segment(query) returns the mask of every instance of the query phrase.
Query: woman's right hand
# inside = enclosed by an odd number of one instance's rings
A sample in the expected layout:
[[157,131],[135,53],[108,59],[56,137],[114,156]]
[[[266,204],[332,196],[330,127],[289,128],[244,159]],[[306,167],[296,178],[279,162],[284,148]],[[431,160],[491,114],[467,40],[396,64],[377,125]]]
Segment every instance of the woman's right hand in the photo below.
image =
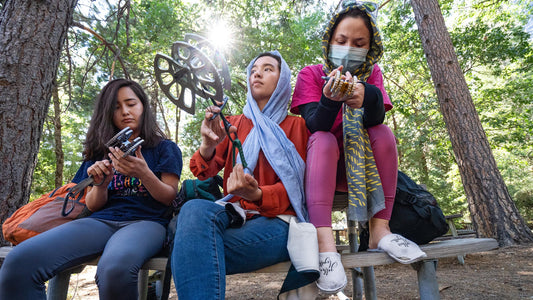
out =
[[102,208],[106,204],[107,200],[107,188],[109,184],[113,178],[113,168],[112,164],[109,160],[105,159],[106,160],[97,161],[91,166],[87,170],[88,175],[93,177],[94,181],[93,186],[89,188],[85,199],[87,208],[92,212],[94,212]]
[[87,170],[88,175],[93,177],[95,186],[104,186],[107,190],[107,186],[113,178],[112,173],[113,175],[113,167],[110,161],[106,159],[105,160],[97,161],[91,166]]
[[[200,146],[200,152],[201,156],[205,159],[211,159],[214,153],[216,147],[224,138],[226,134],[224,127],[220,119],[220,114],[221,110],[219,106],[214,105],[207,108],[206,111],[204,120],[202,122],[201,129],[202,143]],[[235,132],[236,128],[232,126],[230,129],[230,132]],[[217,102],[218,105],[223,103]],[[216,115],[216,117],[212,117]]]

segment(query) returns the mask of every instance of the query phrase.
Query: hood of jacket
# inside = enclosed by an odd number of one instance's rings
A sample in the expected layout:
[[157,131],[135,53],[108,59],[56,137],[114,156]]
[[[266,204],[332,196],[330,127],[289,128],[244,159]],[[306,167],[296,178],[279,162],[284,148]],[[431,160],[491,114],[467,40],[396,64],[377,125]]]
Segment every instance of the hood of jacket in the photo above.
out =
[[323,58],[324,62],[323,69],[326,74],[329,74],[332,70],[336,68],[329,59],[329,45],[331,38],[340,18],[349,12],[357,9],[367,14],[370,19],[370,22],[373,30],[370,48],[366,57],[366,61],[354,70],[350,70],[344,69],[343,72],[348,71],[353,75],[357,76],[358,80],[366,81],[371,74],[374,65],[379,61],[383,54],[383,46],[379,30],[376,24],[375,16],[377,12],[377,4],[367,2],[353,1],[347,0],[349,1],[344,1],[340,10],[334,14],[327,24],[323,36],[321,45]]

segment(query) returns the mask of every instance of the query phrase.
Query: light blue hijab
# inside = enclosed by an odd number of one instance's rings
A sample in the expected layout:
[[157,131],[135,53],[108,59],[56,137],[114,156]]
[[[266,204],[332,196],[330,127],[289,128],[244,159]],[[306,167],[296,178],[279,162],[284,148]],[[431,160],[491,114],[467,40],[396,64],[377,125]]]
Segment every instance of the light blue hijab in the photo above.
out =
[[[291,75],[290,69],[278,51],[267,52],[281,59],[281,69],[279,81],[269,101],[261,111],[251,93],[249,78],[251,70],[257,58],[253,59],[247,67],[247,97],[246,104],[242,113],[253,122],[254,126],[243,143],[243,152],[251,174],[256,166],[260,150],[262,150],[268,161],[284,185],[292,205],[300,222],[308,221],[308,216],[305,204],[304,182],[305,164],[292,142],[286,135],[279,125],[288,115],[288,104],[291,98],[292,90],[290,81]],[[239,156],[237,161],[241,163]]]

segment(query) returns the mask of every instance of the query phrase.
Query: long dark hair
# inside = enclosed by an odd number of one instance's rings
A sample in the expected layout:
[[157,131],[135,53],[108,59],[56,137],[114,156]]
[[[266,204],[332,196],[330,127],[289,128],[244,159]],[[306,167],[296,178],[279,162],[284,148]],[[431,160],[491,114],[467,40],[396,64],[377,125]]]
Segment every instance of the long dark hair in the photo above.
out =
[[143,147],[147,148],[154,147],[162,140],[167,138],[158,125],[152,111],[146,94],[142,88],[137,82],[125,79],[115,79],[106,84],[97,97],[94,110],[84,144],[83,157],[83,161],[94,160],[99,160],[103,159],[108,150],[104,144],[120,131],[113,123],[113,118],[117,103],[117,95],[120,88],[124,87],[128,87],[133,91],[143,104],[144,110],[142,115],[140,137],[144,140]]

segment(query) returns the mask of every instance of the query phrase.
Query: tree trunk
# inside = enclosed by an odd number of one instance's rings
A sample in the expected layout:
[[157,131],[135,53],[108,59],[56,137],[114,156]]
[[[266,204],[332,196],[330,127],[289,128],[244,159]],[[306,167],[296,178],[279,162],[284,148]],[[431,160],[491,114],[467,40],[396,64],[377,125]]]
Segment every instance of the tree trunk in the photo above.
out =
[[533,241],[533,235],[518,212],[498,169],[489,144],[476,111],[463,74],[461,70],[437,0],[411,0],[421,40],[431,73],[442,113],[451,141],[455,156],[460,172],[473,224],[479,235],[496,238],[501,246]]
[[[61,51],[72,17],[77,0],[7,0],[0,12],[0,177],[0,223],[29,200],[31,180],[36,162],[43,125],[48,109],[54,80],[57,72]],[[6,241],[2,239],[0,245],[6,245]]]
[[63,185],[63,176],[64,158],[64,154],[62,144],[62,131],[61,114],[60,101],[58,91],[58,87],[55,85],[53,89],[53,96],[54,114],[52,122],[54,126],[55,155],[56,159],[55,178],[55,187],[57,188]]

